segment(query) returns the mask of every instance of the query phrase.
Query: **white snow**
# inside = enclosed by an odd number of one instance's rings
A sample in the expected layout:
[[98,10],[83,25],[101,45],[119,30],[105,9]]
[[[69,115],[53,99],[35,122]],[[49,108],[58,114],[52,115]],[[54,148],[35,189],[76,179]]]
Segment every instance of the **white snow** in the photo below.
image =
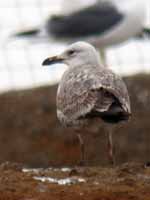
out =
[[82,178],[73,177],[69,178],[60,179],[48,177],[45,177],[41,176],[43,177],[38,176],[40,177],[37,176],[32,177],[36,180],[38,180],[42,182],[46,182],[53,183],[60,185],[69,185],[78,183],[82,183],[86,182],[86,180]]
[[34,168],[36,169],[32,168],[33,169],[29,168],[24,168],[23,167],[22,172],[26,173],[30,173],[30,172],[34,173],[38,173],[43,169],[41,168]]
[[[24,168],[23,167],[22,172],[26,173],[30,173],[30,172],[34,173],[38,173],[43,170],[45,169],[42,168]],[[46,169],[49,171],[56,171],[54,172],[60,171],[65,173],[66,172],[70,172],[71,170],[72,169],[67,167],[59,168],[55,168],[51,167]]]
[[[38,176],[39,173],[43,171],[43,169],[41,168],[24,168],[23,167],[22,172],[27,173],[32,173],[37,175],[32,177],[34,178],[34,179],[39,181],[44,182],[54,183],[60,185],[69,185],[79,183],[83,183],[87,181],[84,178],[80,177],[69,177],[60,179],[56,178],[42,176]],[[55,168],[49,167],[51,168],[47,168],[46,171],[54,171],[54,172],[58,171],[58,172],[60,171],[65,173],[66,172],[70,172],[71,170],[72,169],[67,167],[59,168]]]

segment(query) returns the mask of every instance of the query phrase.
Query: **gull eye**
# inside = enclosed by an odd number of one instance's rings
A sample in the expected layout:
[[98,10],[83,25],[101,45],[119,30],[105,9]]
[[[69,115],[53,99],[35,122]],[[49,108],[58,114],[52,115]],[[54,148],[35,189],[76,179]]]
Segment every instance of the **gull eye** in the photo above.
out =
[[75,50],[69,50],[68,53],[69,56],[72,56],[75,52]]

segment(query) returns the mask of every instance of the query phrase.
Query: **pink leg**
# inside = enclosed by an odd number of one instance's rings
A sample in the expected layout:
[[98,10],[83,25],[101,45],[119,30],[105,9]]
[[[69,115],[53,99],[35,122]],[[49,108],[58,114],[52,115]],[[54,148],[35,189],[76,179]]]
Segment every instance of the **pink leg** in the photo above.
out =
[[77,134],[77,138],[78,136],[80,146],[81,156],[79,164],[82,166],[85,164],[85,147],[84,142],[80,134]]
[[115,163],[114,154],[113,149],[113,145],[112,134],[112,130],[109,130],[108,133],[108,156],[111,164],[114,165]]

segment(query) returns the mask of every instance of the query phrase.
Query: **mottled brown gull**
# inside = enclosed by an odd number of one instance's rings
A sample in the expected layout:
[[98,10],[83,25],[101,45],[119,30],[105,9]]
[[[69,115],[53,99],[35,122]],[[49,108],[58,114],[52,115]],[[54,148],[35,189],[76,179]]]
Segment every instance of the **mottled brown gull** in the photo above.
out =
[[[95,48],[91,45],[87,43],[83,42],[76,42],[68,47],[62,54],[48,58],[44,60],[43,65],[48,65],[58,63],[64,63],[69,66],[62,78],[58,88],[57,95],[57,114],[58,118],[63,125],[67,126],[71,126],[78,129],[87,125],[91,121],[95,119],[101,119],[97,122],[106,124],[109,128],[108,129],[108,137],[109,157],[112,163],[114,163],[113,149],[112,134],[110,127],[123,121],[127,121],[131,115],[130,102],[128,92],[126,86],[121,78],[110,70],[109,68],[104,67],[100,62],[99,56]],[[84,144],[80,134],[78,132],[78,137],[81,145],[81,149],[82,163],[84,160]]]

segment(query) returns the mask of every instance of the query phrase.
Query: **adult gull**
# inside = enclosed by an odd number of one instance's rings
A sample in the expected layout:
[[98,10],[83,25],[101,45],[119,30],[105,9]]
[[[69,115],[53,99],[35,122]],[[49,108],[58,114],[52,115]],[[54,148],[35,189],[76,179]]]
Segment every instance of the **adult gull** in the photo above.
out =
[[[149,30],[144,28],[146,16],[146,11],[144,3],[141,1],[132,1],[126,0],[122,1],[118,0],[100,0],[89,3],[89,0],[86,4],[81,4],[79,3],[81,0],[75,3],[69,0],[64,0],[64,7],[62,4],[62,13],[58,15],[54,15],[49,17],[45,23],[44,27],[29,30],[17,33],[16,36],[33,36],[37,35],[41,36],[54,38],[59,41],[71,43],[80,40],[86,41],[90,43],[100,50],[101,58],[105,63],[105,53],[104,49],[109,46],[115,45],[123,42],[129,39],[138,35],[142,36],[141,35],[145,32],[149,32]],[[73,8],[70,6],[73,4]]]
[[[71,9],[70,5],[72,1],[63,1],[68,2],[68,6],[64,2],[64,8],[62,5],[62,13],[59,15],[53,15],[48,18],[44,26],[37,28],[17,33],[14,35],[21,36],[34,36],[44,32],[46,32],[48,36],[52,36],[58,39],[63,40],[72,41],[79,40],[79,38],[83,40],[89,41],[97,47],[104,47],[116,44],[124,41],[141,33],[147,29],[144,29],[146,14],[145,16],[146,11],[144,3],[140,1],[132,1],[126,0],[122,1],[118,0],[99,0],[89,4],[89,2],[86,6],[75,4],[77,8]],[[70,11],[66,11],[65,7],[70,7]],[[42,30],[45,29],[45,31]]]

